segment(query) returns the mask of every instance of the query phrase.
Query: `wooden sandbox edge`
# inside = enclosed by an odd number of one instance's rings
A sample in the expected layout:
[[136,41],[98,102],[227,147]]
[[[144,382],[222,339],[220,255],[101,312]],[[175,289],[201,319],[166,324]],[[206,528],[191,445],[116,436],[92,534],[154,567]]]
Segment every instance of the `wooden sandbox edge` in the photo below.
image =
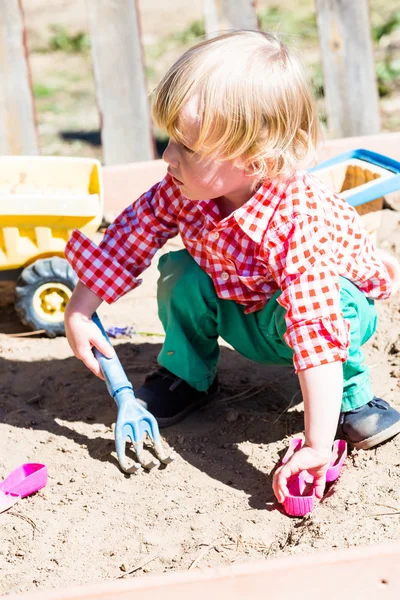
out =
[[97,583],[73,588],[44,591],[7,596],[8,600],[203,600],[223,599],[236,600],[259,600],[264,599],[295,600],[336,600],[341,594],[352,600],[397,600],[400,596],[400,543],[348,549],[326,553],[236,564],[228,567],[198,571],[184,572]]

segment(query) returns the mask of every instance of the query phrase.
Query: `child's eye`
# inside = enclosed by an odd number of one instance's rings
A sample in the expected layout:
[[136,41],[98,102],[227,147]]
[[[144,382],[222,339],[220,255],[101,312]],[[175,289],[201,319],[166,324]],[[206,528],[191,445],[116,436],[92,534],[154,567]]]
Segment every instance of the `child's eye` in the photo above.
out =
[[196,151],[192,150],[183,144],[181,144],[182,147],[185,151],[186,152],[190,154],[194,154],[195,152]]

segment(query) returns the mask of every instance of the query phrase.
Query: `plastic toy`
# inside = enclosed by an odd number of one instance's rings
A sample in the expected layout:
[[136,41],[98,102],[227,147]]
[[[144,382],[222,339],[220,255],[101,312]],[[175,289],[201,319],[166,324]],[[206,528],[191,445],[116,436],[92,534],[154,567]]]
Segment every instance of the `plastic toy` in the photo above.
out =
[[73,228],[79,228],[89,237],[96,232],[101,222],[103,211],[102,187],[100,173],[100,164],[97,160],[59,157],[36,157],[10,156],[0,158],[0,281],[16,281],[15,298],[15,307],[20,320],[32,330],[45,330],[49,337],[64,334],[64,310],[76,283],[76,276],[64,257],[64,248]]
[[[103,374],[105,378],[108,391],[117,404],[118,410],[115,432],[116,449],[119,463],[123,471],[127,473],[135,473],[143,469],[150,470],[159,463],[155,461],[146,463],[142,456],[144,441],[146,434],[152,443],[152,448],[155,455],[162,464],[168,464],[175,458],[171,455],[166,455],[163,448],[157,422],[153,415],[141,406],[135,397],[132,387],[116,354],[112,358],[108,359],[94,347],[93,352],[99,362]],[[125,453],[125,448],[127,437],[132,442],[137,461],[131,467]],[[99,328],[106,340],[111,343],[97,314],[93,313],[92,319]]]
[[47,482],[47,469],[44,464],[36,463],[25,463],[10,473],[0,484],[0,513],[5,511],[15,504],[18,500],[34,493],[46,486]]
[[[314,478],[307,471],[303,471],[291,479],[288,484],[289,494],[284,500],[283,507],[287,515],[292,516],[304,516],[313,511],[315,506],[316,498],[313,484]],[[329,483],[336,481],[340,476],[347,454],[347,443],[343,440],[335,440],[332,450],[332,456],[329,468],[326,473],[326,482]],[[296,451],[303,447],[303,440],[299,438],[294,438],[290,443],[289,448],[282,460],[282,464],[286,464]]]
[[374,237],[381,221],[381,211],[383,204],[383,196],[400,190],[400,162],[380,154],[363,149],[357,149],[337,156],[321,163],[309,170],[313,174],[331,189],[345,198],[349,204],[356,208],[362,219],[367,230]]

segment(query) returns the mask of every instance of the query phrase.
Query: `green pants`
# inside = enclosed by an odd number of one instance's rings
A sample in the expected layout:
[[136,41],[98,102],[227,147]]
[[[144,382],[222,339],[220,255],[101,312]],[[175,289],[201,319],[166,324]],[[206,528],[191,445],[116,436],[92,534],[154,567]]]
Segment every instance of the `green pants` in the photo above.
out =
[[[218,299],[212,280],[198,265],[185,249],[163,255],[159,260],[158,303],[159,316],[166,334],[164,345],[158,357],[158,363],[200,391],[206,391],[216,375],[220,351],[218,341],[219,335],[238,352],[249,359],[262,364],[288,366],[293,365],[293,352],[283,339],[286,328],[285,319],[285,309],[276,302],[280,291],[271,298],[263,309],[246,315],[243,306],[233,301]],[[377,317],[373,301],[369,299],[353,284],[345,278],[340,278],[341,306],[343,317],[350,322],[350,345],[348,359],[343,365],[344,385],[341,411],[348,411],[362,406],[373,398],[368,369],[360,346],[369,339],[376,329]]]

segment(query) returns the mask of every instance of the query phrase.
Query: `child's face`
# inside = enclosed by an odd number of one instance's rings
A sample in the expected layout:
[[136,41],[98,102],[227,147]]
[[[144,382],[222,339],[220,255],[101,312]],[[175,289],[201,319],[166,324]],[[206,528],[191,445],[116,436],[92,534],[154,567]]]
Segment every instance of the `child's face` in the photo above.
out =
[[244,170],[238,168],[231,160],[221,160],[223,157],[203,158],[190,150],[198,138],[199,126],[199,118],[197,112],[197,101],[195,97],[183,108],[180,120],[180,128],[185,134],[185,142],[187,139],[187,146],[171,139],[163,155],[163,159],[168,165],[168,171],[171,175],[184,196],[192,200],[198,200],[213,199],[223,197],[234,202],[238,206],[244,204],[253,194],[254,177],[246,174]]

